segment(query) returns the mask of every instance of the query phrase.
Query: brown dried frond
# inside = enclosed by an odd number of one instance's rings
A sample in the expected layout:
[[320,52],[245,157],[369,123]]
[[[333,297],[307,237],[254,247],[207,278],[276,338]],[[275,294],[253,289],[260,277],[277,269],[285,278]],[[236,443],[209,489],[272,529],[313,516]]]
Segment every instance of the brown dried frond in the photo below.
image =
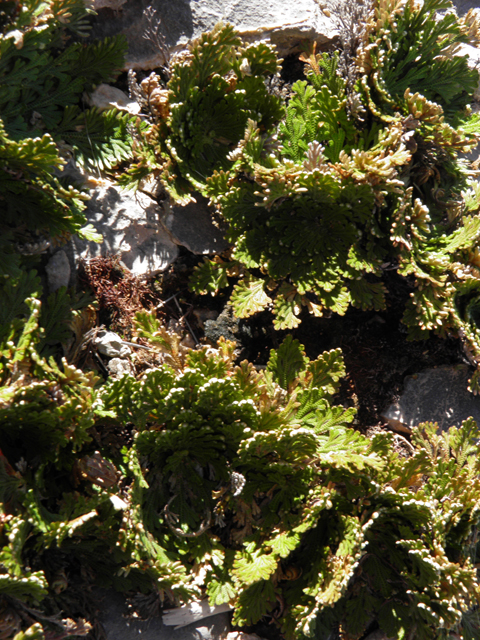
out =
[[476,8],[472,8],[466,13],[467,14],[459,19],[463,33],[465,33],[469,37],[471,45],[476,47],[480,46],[480,9]]
[[156,117],[163,119],[167,118],[169,114],[169,91],[164,87],[160,77],[156,73],[152,72],[149,76],[142,80],[140,87],[146,103],[151,113]]
[[324,151],[325,147],[318,142],[314,141],[309,143],[308,147],[308,151],[305,159],[303,163],[303,167],[308,171],[312,171],[317,168],[321,169],[327,166],[326,159],[324,155]]
[[158,14],[157,10],[150,6],[144,11],[144,17],[146,21],[146,27],[143,36],[144,39],[151,44],[154,48],[160,52],[163,58],[163,62],[162,67],[163,71],[168,78],[170,74],[171,51],[166,42],[166,38],[163,27],[161,18]]
[[149,309],[160,302],[159,296],[145,283],[135,276],[125,267],[121,264],[118,256],[109,256],[105,257],[97,257],[83,262],[83,273],[80,277],[84,285],[91,288],[99,305],[100,310],[105,309],[111,314],[111,328],[116,331],[124,332],[132,326],[135,313],[143,309]]
[[403,95],[409,112],[413,117],[414,119],[423,121],[432,124],[438,124],[444,122],[443,108],[437,103],[427,100],[424,96],[417,92],[413,95],[408,87]]
[[133,69],[129,69],[127,76],[127,79],[130,97],[135,100],[140,106],[144,111],[147,107],[143,93],[137,79],[136,73]]

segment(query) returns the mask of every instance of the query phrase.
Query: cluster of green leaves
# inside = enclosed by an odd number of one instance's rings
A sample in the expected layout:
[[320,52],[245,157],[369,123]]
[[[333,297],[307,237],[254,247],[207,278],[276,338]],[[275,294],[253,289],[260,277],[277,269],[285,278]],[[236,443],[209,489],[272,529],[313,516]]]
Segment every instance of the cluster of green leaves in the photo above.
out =
[[[62,591],[70,589],[64,559],[83,564],[100,585],[151,590],[173,603],[208,596],[212,603],[232,603],[236,624],[253,624],[266,615],[274,616],[288,638],[312,637],[337,627],[354,639],[361,636],[374,619],[389,636],[404,638],[415,628],[415,637],[430,640],[450,631],[476,638],[474,606],[480,597],[476,571],[480,462],[476,452],[479,433],[472,420],[439,435],[435,424],[425,424],[414,430],[410,458],[402,458],[394,451],[392,436],[384,433],[368,439],[350,427],[355,411],[331,404],[345,370],[339,349],[310,360],[299,343],[288,336],[278,350],[272,351],[266,369],[259,371],[246,361],[235,367],[232,343],[220,342],[217,349],[188,350],[149,313],[138,313],[134,331],[162,356],[164,364],[136,378],[128,375],[99,387],[94,378],[63,362],[62,369],[38,355],[40,301],[29,297],[23,318],[1,319],[0,346],[0,608],[11,613],[6,637],[22,637],[26,622],[39,621],[31,633],[64,624],[48,614],[62,606]],[[103,429],[125,430],[135,428],[134,440],[120,451],[98,438]]]
[[[109,499],[109,492],[90,482],[85,490],[85,481],[76,472],[80,472],[82,460],[89,462],[93,445],[89,431],[94,423],[94,376],[83,372],[63,361],[60,368],[52,358],[48,361],[38,353],[45,335],[40,323],[42,306],[34,292],[40,281],[25,272],[18,282],[7,281],[0,292],[3,301],[12,306],[2,306],[0,333],[0,606],[6,626],[2,628],[2,637],[9,638],[29,621],[44,621],[52,612],[50,594],[60,593],[67,585],[54,586],[59,577],[55,569],[63,566],[53,559],[60,544],[79,562],[92,563],[89,553],[106,554],[107,561],[116,551],[108,546],[108,530],[113,524],[115,508]],[[71,635],[75,635],[72,625],[58,618],[53,620],[53,629],[63,637],[70,625]],[[74,543],[83,535],[84,549]],[[103,517],[109,524],[101,531]],[[52,564],[45,560],[50,554]],[[116,565],[112,558],[110,570]]]
[[[236,365],[232,343],[189,351],[149,313],[138,313],[133,334],[147,341],[162,364],[136,378],[128,375],[100,386],[94,376],[48,357],[52,343],[66,339],[60,319],[71,301],[63,290],[42,306],[38,298],[38,279],[12,259],[11,240],[27,227],[55,234],[77,231],[82,223],[80,191],[62,186],[51,170],[62,165],[60,146],[67,145],[80,158],[122,157],[127,119],[79,108],[80,92],[109,77],[118,64],[121,46],[114,40],[94,45],[66,44],[68,35],[83,36],[87,25],[80,0],[29,1],[1,22],[0,73],[12,92],[0,90],[0,202],[7,210],[2,239],[0,298],[7,303],[0,308],[0,607],[1,637],[17,639],[75,635],[81,628],[59,620],[63,590],[70,588],[65,558],[88,569],[100,585],[151,590],[173,603],[207,595],[212,603],[232,603],[236,624],[251,624],[270,614],[289,638],[323,637],[336,628],[345,637],[360,638],[374,621],[388,636],[429,640],[456,634],[468,639],[479,636],[475,608],[480,605],[478,532],[480,495],[479,431],[471,420],[440,435],[435,424],[424,424],[413,431],[410,455],[400,458],[388,433],[367,438],[350,427],[355,411],[331,404],[345,370],[339,349],[310,360],[291,335],[272,353],[264,371],[246,362]],[[231,27],[222,25],[193,44],[187,57],[173,65],[171,80],[163,90],[158,79],[142,85],[156,121],[137,138],[138,163],[126,174],[127,183],[156,170],[172,197],[186,203],[195,189],[209,196],[229,225],[228,236],[234,246],[232,261],[208,261],[197,271],[197,289],[214,292],[233,274],[241,275],[232,297],[237,313],[244,318],[273,303],[278,328],[296,327],[302,305],[318,316],[328,309],[343,314],[350,304],[379,310],[386,304],[382,264],[393,264],[415,286],[404,317],[414,337],[454,328],[463,334],[474,359],[480,358],[479,309],[480,258],[478,252],[480,190],[470,185],[458,153],[474,146],[478,121],[465,110],[478,77],[454,49],[475,34],[475,23],[448,13],[438,19],[434,12],[451,6],[444,0],[406,1],[376,0],[357,59],[357,82],[353,85],[338,74],[338,56],[310,54],[307,80],[295,83],[287,109],[265,89],[265,77],[279,70],[273,50],[263,43],[244,47]],[[121,451],[102,432],[131,433]]]
[[228,602],[235,607],[234,620],[239,625],[255,623],[266,614],[276,616],[288,639],[327,635],[336,625],[351,637],[359,637],[374,619],[390,637],[406,638],[414,627],[416,638],[432,639],[451,629],[467,634],[473,620],[462,618],[480,599],[476,568],[480,460],[476,454],[477,429],[472,420],[439,435],[435,424],[424,424],[413,432],[412,455],[406,460],[395,453],[391,436],[384,434],[368,439],[349,427],[355,410],[330,405],[345,369],[338,349],[328,352],[311,362],[297,341],[288,336],[279,349],[272,352],[266,369],[259,371],[246,361],[234,367],[233,345],[220,341],[217,351],[207,348],[188,352],[148,313],[137,314],[137,332],[165,355],[166,363],[136,380],[129,376],[107,384],[100,394],[98,411],[123,425],[134,424],[137,432],[128,459],[132,482],[122,528],[133,544],[141,541],[142,557],[136,565],[148,569],[176,561],[185,569],[182,597],[199,589],[215,604]]
[[478,74],[468,66],[466,55],[457,55],[463,43],[476,43],[478,38],[478,25],[473,10],[459,20],[449,0],[428,0],[424,2],[407,2],[397,3],[391,0],[378,0],[366,26],[364,45],[359,53],[357,64],[362,75],[361,83],[373,112],[383,118],[386,112],[393,115],[402,102],[406,91],[419,92],[428,100],[441,106],[448,120],[455,119],[470,103],[478,82]]
[[[426,336],[429,330],[455,326],[454,294],[457,277],[451,272],[466,264],[480,233],[477,202],[466,212],[461,194],[467,180],[465,169],[457,154],[475,147],[477,140],[467,129],[476,119],[464,117],[465,130],[445,121],[467,105],[478,80],[477,72],[468,68],[466,56],[445,58],[459,42],[468,41],[466,30],[452,12],[437,21],[435,12],[450,3],[434,0],[417,5],[410,3],[375,3],[358,56],[357,82],[353,88],[337,73],[338,55],[309,55],[307,80],[294,83],[285,118],[278,126],[278,143],[272,147],[272,131],[263,132],[251,120],[244,139],[231,155],[232,164],[228,170],[215,172],[207,181],[206,192],[229,224],[228,238],[234,245],[233,257],[253,273],[236,287],[231,301],[241,318],[273,303],[267,292],[278,286],[273,308],[278,329],[298,326],[303,305],[317,316],[329,309],[343,315],[350,304],[366,309],[386,307],[382,265],[397,264],[400,275],[415,277],[415,288],[404,318],[414,338]],[[426,96],[419,94],[425,74],[443,77]],[[210,266],[203,265],[194,280],[194,289],[205,291],[202,279]],[[216,263],[217,272],[232,265]]]
[[66,0],[44,2],[37,0],[15,3],[0,30],[0,206],[2,213],[0,224],[0,275],[19,273],[21,259],[15,248],[16,243],[21,243],[25,235],[45,234],[53,236],[81,231],[84,220],[82,213],[85,197],[78,189],[68,185],[58,177],[62,167],[71,157],[83,167],[105,169],[130,156],[131,141],[127,129],[130,117],[117,111],[101,112],[95,109],[83,109],[83,93],[92,91],[95,85],[112,78],[121,66],[126,44],[118,37],[86,44],[77,41],[88,33],[88,11],[83,0]]
[[[231,297],[236,314],[244,318],[262,309],[273,308],[277,329],[298,327],[303,307],[318,317],[328,311],[344,314],[350,305],[379,310],[386,308],[384,268],[395,268],[413,288],[404,316],[411,338],[424,338],[432,331],[464,330],[459,307],[463,289],[478,289],[479,278],[472,262],[480,233],[478,190],[472,189],[468,204],[469,174],[460,154],[477,146],[478,118],[467,111],[478,80],[478,72],[468,67],[466,56],[458,55],[459,45],[478,39],[478,24],[472,11],[460,20],[448,0],[429,0],[423,3],[376,0],[365,27],[354,70],[344,79],[339,72],[339,54],[308,55],[306,79],[294,83],[286,109],[265,91],[264,76],[277,70],[274,52],[264,44],[242,48],[233,28],[221,25],[192,45],[189,54],[174,65],[170,81],[161,92],[162,106],[140,144],[140,162],[127,174],[126,182],[156,171],[174,200],[187,202],[194,188],[208,196],[227,224],[227,237],[233,246],[231,261],[205,261],[193,276],[193,290],[214,293],[227,283],[230,272],[242,275]],[[480,352],[469,338],[477,358]]]
[[[282,117],[283,109],[280,100],[268,93],[265,83],[266,77],[278,72],[279,64],[273,47],[265,43],[244,46],[232,26],[219,24],[210,32],[202,35],[191,44],[189,53],[173,64],[163,105],[152,126],[137,142],[136,151],[138,162],[122,178],[124,184],[136,183],[140,178],[160,170],[160,179],[173,198],[183,203],[190,202],[192,190],[203,190],[207,179],[214,170],[228,166],[227,155],[243,137],[247,121],[254,118],[262,129],[268,130]],[[157,81],[149,84],[157,93],[160,80],[157,76]],[[153,98],[147,88],[146,101],[150,102]]]
[[[84,45],[79,39],[88,34],[88,10],[83,0],[27,1],[2,4],[0,21],[0,307],[0,637],[43,637],[42,624],[45,619],[54,637],[85,634],[85,628],[60,619],[61,604],[54,605],[54,597],[63,590],[62,577],[55,574],[59,565],[58,546],[71,555],[72,563],[94,564],[96,556],[104,556],[106,581],[121,565],[125,552],[115,546],[115,521],[118,529],[120,520],[105,483],[84,480],[94,476],[90,466],[113,472],[109,461],[96,452],[89,431],[94,424],[94,378],[59,359],[47,359],[72,335],[67,322],[78,301],[62,287],[40,304],[41,286],[33,268],[37,259],[35,243],[47,245],[51,237],[61,241],[67,234],[80,233],[93,240],[99,238],[85,226],[84,200],[88,197],[60,174],[67,159],[73,158],[84,168],[110,168],[130,154],[128,118],[119,113],[83,108],[83,92],[90,92],[96,84],[111,79],[122,64],[125,44],[116,38]],[[81,548],[76,543],[80,530],[84,543]],[[25,634],[20,629],[38,620]],[[102,531],[99,524],[108,523]]]

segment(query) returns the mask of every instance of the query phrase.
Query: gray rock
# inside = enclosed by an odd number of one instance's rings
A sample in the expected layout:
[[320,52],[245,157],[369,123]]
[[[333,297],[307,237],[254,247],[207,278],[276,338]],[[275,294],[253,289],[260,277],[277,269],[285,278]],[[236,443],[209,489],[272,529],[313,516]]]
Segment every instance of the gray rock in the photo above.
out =
[[54,292],[63,286],[68,288],[69,284],[71,272],[70,263],[64,250],[59,250],[51,257],[45,267],[47,275],[48,287],[50,293]]
[[248,351],[248,347],[252,342],[252,337],[258,338],[258,333],[253,331],[248,321],[235,317],[231,306],[228,303],[216,319],[207,319],[204,323],[204,330],[205,338],[213,345],[217,345],[218,340],[222,338],[236,343],[237,354],[242,358],[247,357]]
[[298,48],[304,40],[317,40],[320,44],[330,41],[336,34],[332,21],[322,10],[321,3],[314,0],[298,0],[294,3],[289,0],[271,0],[265,3],[254,0],[181,0],[131,0],[124,4],[117,0],[111,8],[102,9],[99,3],[98,17],[93,22],[92,37],[101,38],[121,33],[128,39],[128,51],[124,69],[150,70],[165,64],[166,47],[173,53],[184,49],[189,41],[207,31],[220,21],[232,23],[247,41],[269,40],[276,45],[281,57]]
[[220,253],[230,246],[224,238],[223,230],[213,224],[211,212],[208,207],[208,200],[199,194],[195,194],[195,201],[184,206],[164,203],[164,211],[163,224],[169,232],[172,240],[177,244],[185,247],[193,253],[202,255],[213,253]]
[[243,336],[242,328],[243,326],[243,322],[234,316],[232,307],[227,305],[217,319],[207,319],[204,323],[204,327],[205,337],[215,345],[221,337],[231,341],[235,342],[239,345]]
[[129,112],[129,113],[134,115],[140,113],[140,106],[135,100],[131,100],[124,92],[117,88],[101,82],[91,94],[85,96],[85,100],[90,106],[95,107],[101,110],[109,110],[113,108]]
[[125,602],[121,595],[113,591],[104,591],[98,594],[102,598],[100,620],[106,633],[106,640],[216,640],[226,636],[230,629],[229,614],[225,613],[207,618],[177,630],[163,624],[160,618],[156,617],[147,621],[126,617],[127,609]]
[[423,422],[437,422],[441,430],[446,430],[451,426],[460,426],[463,420],[472,417],[480,424],[480,397],[472,394],[467,388],[471,372],[466,364],[465,365],[445,366],[429,369],[405,379],[404,392],[399,400],[385,410],[381,417],[388,421],[393,430],[409,433],[411,428]]
[[100,353],[109,357],[118,358],[123,358],[131,353],[131,349],[124,342],[120,336],[112,331],[103,330],[98,332],[95,341],[96,347]]
[[124,358],[114,357],[107,363],[107,368],[110,374],[113,379],[119,379],[126,375],[135,375],[135,370],[130,360]]
[[458,15],[463,15],[469,11],[470,9],[479,8],[479,0],[453,0],[453,5],[457,11]]
[[85,212],[87,219],[103,237],[103,242],[99,244],[74,237],[73,241],[76,259],[86,259],[102,255],[119,255],[123,263],[135,276],[150,276],[165,269],[178,256],[178,248],[172,241],[160,221],[162,211],[159,205],[146,194],[139,192],[135,193],[124,191],[113,185],[97,187],[92,193]]

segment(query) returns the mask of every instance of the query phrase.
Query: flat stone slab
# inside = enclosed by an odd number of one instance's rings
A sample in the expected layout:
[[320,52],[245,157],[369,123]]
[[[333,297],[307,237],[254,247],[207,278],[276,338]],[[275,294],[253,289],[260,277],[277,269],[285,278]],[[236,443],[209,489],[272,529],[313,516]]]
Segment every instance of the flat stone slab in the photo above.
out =
[[252,41],[267,39],[276,45],[281,57],[296,49],[304,40],[317,40],[320,44],[335,38],[336,32],[332,21],[322,10],[321,3],[314,0],[271,0],[264,2],[257,0],[143,0],[97,0],[98,15],[93,22],[92,37],[101,38],[122,33],[128,39],[128,52],[124,69],[145,70],[153,69],[165,64],[165,52],[161,41],[162,35],[172,54],[185,48],[189,41],[214,27],[220,21],[227,22],[235,26],[246,40]]
[[161,223],[163,212],[157,202],[142,192],[125,191],[116,186],[107,184],[92,191],[85,212],[87,220],[103,237],[103,242],[99,243],[85,241],[75,236],[73,242],[76,259],[87,259],[98,256],[119,255],[122,262],[136,276],[150,276],[165,269],[178,256],[178,249]]
[[164,215],[162,221],[168,231],[173,242],[186,248],[197,255],[204,255],[223,252],[231,245],[224,239],[224,234],[222,229],[214,225],[211,212],[208,206],[208,200],[200,194],[195,194],[195,201],[183,206],[164,201]]
[[467,365],[440,366],[405,378],[404,391],[399,401],[393,404],[384,411],[381,417],[387,421],[394,430],[409,433],[411,428],[423,422],[437,422],[441,430],[447,430],[451,426],[460,426],[465,419],[472,417],[480,424],[480,397],[475,395],[468,391],[468,381],[472,374],[470,369]]
[[163,624],[160,617],[153,617],[148,620],[143,620],[128,616],[128,610],[124,599],[122,595],[112,590],[99,590],[98,594],[100,614],[99,618],[106,633],[106,640],[223,640],[230,630],[230,616],[227,612],[208,617],[178,629]]

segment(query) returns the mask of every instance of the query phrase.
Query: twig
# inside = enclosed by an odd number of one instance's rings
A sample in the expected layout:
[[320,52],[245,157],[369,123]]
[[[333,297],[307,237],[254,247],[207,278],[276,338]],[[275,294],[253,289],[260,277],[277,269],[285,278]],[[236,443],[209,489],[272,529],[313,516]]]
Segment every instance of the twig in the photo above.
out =
[[196,345],[200,344],[196,336],[187,319],[186,314],[184,314],[182,309],[178,301],[175,296],[175,301],[178,308],[181,314],[182,314],[181,319],[184,320],[194,340]]
[[149,350],[155,350],[151,347],[147,346],[130,342],[128,341],[122,340],[121,343],[127,345],[142,349]]
[[171,300],[176,298],[176,296],[181,292],[177,292],[167,299],[163,301],[162,301],[154,308],[159,309],[162,307]]

